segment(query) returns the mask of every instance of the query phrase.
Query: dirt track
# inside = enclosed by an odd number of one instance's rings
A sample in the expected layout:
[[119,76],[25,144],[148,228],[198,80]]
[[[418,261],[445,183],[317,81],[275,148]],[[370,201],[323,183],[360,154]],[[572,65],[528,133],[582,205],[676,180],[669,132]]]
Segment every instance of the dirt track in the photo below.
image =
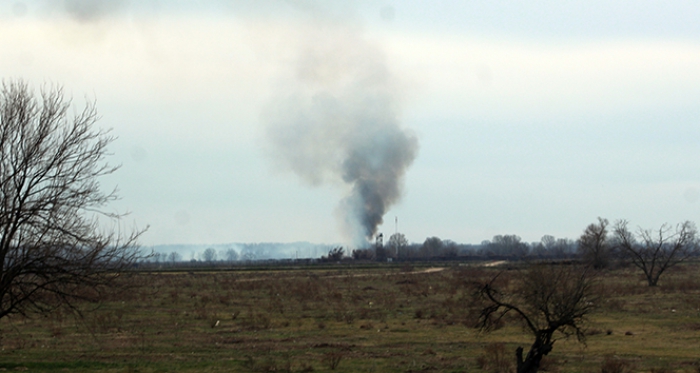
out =
[[432,267],[422,270],[418,271],[404,272],[376,273],[351,274],[341,275],[337,275],[327,276],[327,278],[335,278],[356,277],[364,277],[379,276],[402,275],[414,275],[432,273],[439,272],[445,270],[445,267]]
[[[446,269],[445,267],[431,267],[426,269],[416,271],[404,272],[406,271],[396,272],[366,273],[346,274],[342,274],[323,276],[318,276],[325,278],[338,278],[361,277],[384,276],[413,275],[427,274],[440,272]],[[264,281],[269,279],[294,278],[308,276],[308,273],[301,273],[298,275],[279,277],[256,277],[239,279],[236,281],[243,282]]]
[[507,263],[507,261],[503,260],[499,260],[501,261],[496,261],[482,264],[481,266],[484,267],[493,267],[501,265]]

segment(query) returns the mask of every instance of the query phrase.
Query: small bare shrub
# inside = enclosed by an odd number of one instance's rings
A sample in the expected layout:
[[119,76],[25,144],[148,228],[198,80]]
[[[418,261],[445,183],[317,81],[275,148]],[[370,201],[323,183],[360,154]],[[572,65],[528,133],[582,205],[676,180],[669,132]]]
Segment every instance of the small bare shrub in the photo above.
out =
[[63,328],[59,326],[52,326],[50,329],[50,334],[52,338],[60,338],[63,334]]
[[250,356],[246,356],[246,360],[243,365],[250,370],[254,372],[259,372],[263,373],[272,372],[291,372],[291,359],[283,359],[283,361],[279,361],[271,356],[265,356],[261,358],[257,359]]
[[543,372],[549,372],[556,373],[560,371],[557,359],[553,358],[550,356],[546,356],[541,360],[539,370]]
[[614,298],[606,299],[603,303],[603,308],[606,310],[611,311],[615,311],[620,312],[625,310],[626,302],[626,301]]
[[656,367],[658,368],[653,368],[649,371],[652,373],[674,373],[674,370],[670,368],[666,367]]
[[219,298],[219,303],[226,306],[230,305],[230,298],[229,294],[224,294],[226,295],[220,295]]
[[513,359],[507,351],[504,343],[490,343],[484,347],[484,353],[477,358],[477,364],[480,369],[493,373],[508,373],[512,372],[514,368],[513,363]]
[[83,322],[88,329],[89,332],[93,335],[121,330],[123,315],[124,317],[124,310],[120,309],[114,310],[106,310],[96,311],[86,316]]
[[628,373],[632,372],[632,364],[628,361],[612,355],[606,355],[601,365],[600,369],[600,373]]
[[423,310],[419,309],[416,309],[414,313],[414,318],[417,319],[422,319],[423,317]]
[[355,314],[351,311],[347,311],[349,312],[345,312],[343,316],[344,321],[348,324],[353,324],[355,320]]
[[334,352],[329,352],[324,354],[322,358],[322,363],[331,370],[335,370],[339,365],[343,357],[343,353],[340,351],[332,351]]
[[271,319],[265,314],[249,310],[248,316],[243,318],[239,321],[244,327],[250,330],[265,330],[270,328],[272,324]]
[[205,320],[209,318],[209,312],[206,306],[207,305],[200,304],[196,304],[194,310],[193,309],[194,318],[198,320]]
[[600,329],[594,328],[584,331],[587,336],[593,336],[602,334],[604,332]]
[[174,289],[169,292],[169,296],[170,300],[173,304],[178,304],[180,298],[179,291],[176,289]]
[[308,363],[304,362],[305,363],[301,363],[301,364],[298,371],[304,373],[314,372],[314,370],[313,366]]
[[148,347],[149,347],[149,343],[148,336],[145,330],[139,328],[132,331],[133,335],[134,335],[134,339],[133,343],[137,346],[141,354],[145,354]]

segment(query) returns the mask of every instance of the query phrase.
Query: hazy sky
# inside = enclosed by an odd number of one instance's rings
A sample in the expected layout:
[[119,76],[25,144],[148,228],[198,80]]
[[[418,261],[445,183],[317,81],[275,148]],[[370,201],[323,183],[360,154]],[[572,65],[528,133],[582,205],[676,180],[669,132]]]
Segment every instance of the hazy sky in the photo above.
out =
[[[431,236],[474,244],[498,234],[516,234],[532,242],[546,234],[574,239],[599,216],[651,228],[688,219],[700,222],[700,21],[700,2],[694,1],[284,1],[182,1],[0,0],[0,69],[3,79],[24,79],[37,89],[45,83],[61,84],[79,107],[86,97],[97,101],[101,125],[117,135],[109,162],[123,164],[120,170],[102,183],[107,187],[117,184],[123,199],[109,208],[132,212],[124,223],[150,227],[143,244],[310,241],[320,243],[347,242],[350,238],[342,224],[341,204],[350,187],[341,180],[317,180],[289,166],[280,152],[270,137],[281,111],[275,109],[301,98],[325,108],[317,93],[329,91],[336,105],[386,109],[390,124],[418,141],[417,151],[402,180],[402,198],[388,209],[378,230],[388,236],[397,228],[415,243]],[[347,127],[335,122],[326,132],[339,136],[331,143],[318,139],[328,154],[366,127]],[[304,110],[295,119],[303,126]]]

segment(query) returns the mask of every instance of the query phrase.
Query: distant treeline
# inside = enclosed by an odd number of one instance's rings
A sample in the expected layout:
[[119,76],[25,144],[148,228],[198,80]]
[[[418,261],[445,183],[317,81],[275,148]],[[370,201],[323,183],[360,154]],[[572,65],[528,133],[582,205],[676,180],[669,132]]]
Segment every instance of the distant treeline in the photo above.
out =
[[[377,236],[375,243],[363,248],[349,250],[339,245],[321,245],[302,242],[288,244],[276,243],[233,244],[213,246],[190,246],[185,248],[207,247],[202,251],[193,251],[190,260],[184,260],[178,251],[163,253],[162,248],[178,248],[181,252],[184,246],[164,246],[146,258],[141,264],[173,265],[177,263],[186,263],[193,266],[233,263],[244,264],[267,261],[308,262],[372,261],[376,262],[403,261],[488,259],[509,260],[534,259],[565,259],[579,257],[597,268],[604,268],[614,261],[624,259],[653,274],[662,262],[664,268],[700,254],[700,239],[695,223],[687,221],[674,225],[665,224],[656,230],[639,228],[636,233],[629,231],[627,220],[619,220],[611,225],[607,219],[598,218],[598,222],[589,225],[577,240],[544,235],[538,242],[526,243],[517,235],[497,235],[478,244],[462,244],[436,237],[428,237],[421,243],[409,243],[403,233],[395,233],[385,242],[382,235]],[[655,283],[658,276],[650,274],[650,281]]]
[[258,261],[307,258],[319,258],[335,246],[324,244],[315,244],[307,242],[296,242],[292,243],[236,243],[212,245],[161,245],[143,248],[145,256],[143,262],[156,264],[177,263],[197,263],[201,262],[206,263],[225,262],[223,263],[240,262],[244,263]]
[[[495,235],[492,240],[486,240],[478,244],[462,244],[449,240],[443,240],[437,237],[429,237],[422,243],[415,243],[407,244],[402,234],[398,233],[391,236],[387,244],[378,244],[371,248],[353,250],[349,255],[356,260],[374,260],[378,261],[438,259],[447,260],[462,257],[476,257],[494,259],[522,259],[526,257],[547,258],[569,258],[576,255],[578,246],[577,242],[569,239],[558,239],[552,236],[546,235],[538,242],[531,243],[523,242],[518,235]],[[334,259],[331,254],[323,259]]]
[[466,257],[474,257],[494,259],[521,259],[526,257],[547,258],[569,258],[576,255],[578,246],[577,242],[569,239],[560,239],[547,235],[538,242],[531,243],[523,242],[518,235],[498,235],[479,244],[463,244],[448,240],[443,240],[437,237],[429,237],[422,243],[407,243],[404,234],[398,233],[391,236],[385,244],[380,242],[363,249],[348,250],[341,246],[305,244],[295,244],[266,243],[236,244],[213,246],[197,252],[192,252],[189,259],[184,259],[181,253],[184,246],[178,246],[179,251],[173,251],[169,253],[154,252],[142,262],[159,265],[175,264],[195,266],[232,263],[237,264],[270,261],[282,261],[335,262],[343,260],[372,261],[391,261],[447,260],[462,259]]

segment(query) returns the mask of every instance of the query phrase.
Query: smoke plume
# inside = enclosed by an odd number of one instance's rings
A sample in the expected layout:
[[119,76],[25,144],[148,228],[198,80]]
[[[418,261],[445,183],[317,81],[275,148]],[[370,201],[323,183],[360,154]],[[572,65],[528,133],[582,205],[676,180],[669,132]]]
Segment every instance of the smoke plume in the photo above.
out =
[[271,153],[280,166],[290,169],[311,185],[330,184],[341,185],[347,192],[338,209],[346,236],[358,247],[364,247],[375,234],[387,210],[400,200],[403,180],[406,171],[417,155],[418,141],[410,131],[401,127],[398,117],[399,106],[396,85],[386,65],[382,51],[364,40],[355,29],[347,25],[326,24],[316,27],[306,35],[295,60],[293,76],[270,104],[264,114]]
[[81,23],[94,23],[99,21],[106,17],[112,16],[120,13],[128,8],[129,0],[43,0],[44,7],[49,11],[58,11],[64,13],[74,21]]

